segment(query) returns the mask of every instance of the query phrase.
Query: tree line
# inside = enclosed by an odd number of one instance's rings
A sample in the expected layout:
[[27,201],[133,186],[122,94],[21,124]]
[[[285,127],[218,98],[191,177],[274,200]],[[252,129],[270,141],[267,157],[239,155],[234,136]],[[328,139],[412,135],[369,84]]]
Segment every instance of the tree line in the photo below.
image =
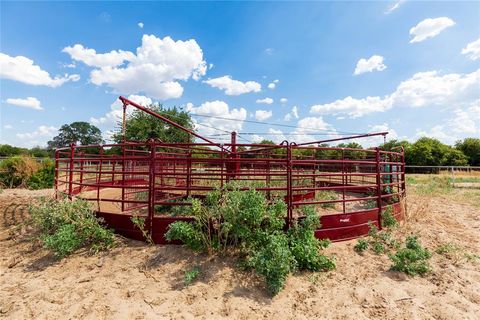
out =
[[[379,146],[384,150],[393,150],[397,147],[403,146],[405,151],[405,161],[407,165],[432,166],[480,166],[480,138],[466,138],[457,142],[452,146],[443,143],[437,139],[427,137],[423,137],[412,143],[405,140],[391,140]],[[36,147],[30,149],[17,147],[5,144],[0,145],[0,157],[7,157],[19,155],[29,155],[35,157],[53,157],[55,148],[65,147],[75,142],[79,145],[95,145],[104,143],[100,129],[86,122],[75,122],[61,126],[58,135],[48,142],[46,148]],[[182,143],[193,142],[192,136],[157,119],[139,110],[134,110],[127,119],[125,137],[126,141],[145,141],[149,139],[155,139],[168,143]],[[189,113],[181,108],[164,108],[160,103],[149,106],[153,111],[191,130],[194,130],[194,123]],[[332,150],[320,150],[315,153],[315,158],[338,158],[338,151]],[[112,137],[115,143],[120,143],[124,139],[121,124],[118,124]],[[361,149],[363,148],[358,142],[336,144],[337,147]],[[362,158],[362,153],[358,151],[345,151],[344,156],[351,158]],[[270,140],[263,140],[260,144],[270,145],[275,143]],[[328,147],[333,145],[324,144],[320,146]]]

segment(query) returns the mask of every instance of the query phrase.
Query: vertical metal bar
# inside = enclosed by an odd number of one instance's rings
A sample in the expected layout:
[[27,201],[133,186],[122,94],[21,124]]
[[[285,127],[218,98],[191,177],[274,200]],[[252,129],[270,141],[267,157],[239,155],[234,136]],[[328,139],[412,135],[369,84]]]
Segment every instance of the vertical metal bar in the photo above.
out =
[[[81,159],[80,162],[80,179],[79,192],[83,191],[82,190],[83,184],[84,163],[84,159]],[[82,153],[80,155],[81,158],[84,158],[86,154]]]
[[377,148],[375,148],[376,152],[376,175],[377,193],[377,197],[378,217],[378,229],[381,230],[382,228],[381,219],[382,221],[381,213],[382,215],[382,197],[381,199],[382,191],[381,173],[380,154],[380,150],[377,146]]
[[187,169],[187,182],[186,180],[187,187],[186,196],[188,197],[190,196],[191,188],[191,182],[192,164],[192,153],[190,149],[188,150]]
[[147,227],[151,237],[153,233],[152,227],[153,223],[155,199],[155,178],[156,146],[154,140],[150,145],[150,164],[149,169],[150,167],[149,174],[149,192],[148,215],[148,225]]
[[270,162],[271,154],[269,150],[267,152],[266,171],[266,175],[265,180],[266,178],[265,184],[266,182],[266,187],[268,188],[267,193],[267,199],[270,200],[271,200],[270,182],[271,182],[270,173],[270,167],[271,163]]
[[[125,157],[126,157],[125,140],[125,135],[124,138],[124,142],[122,145],[122,176],[121,187],[122,185],[121,194],[122,198],[121,207],[121,211],[124,212],[125,210],[125,198],[126,178],[126,173],[125,175],[126,170]],[[125,110],[125,105],[124,108]]]
[[292,191],[292,152],[291,148],[292,148],[291,144],[288,144],[287,147],[287,206],[288,210],[287,215],[287,223],[289,228],[292,225],[293,221],[293,207],[292,203],[293,198]]
[[347,178],[345,170],[345,151],[342,147],[342,201],[342,206],[343,214],[347,213],[346,212],[345,191],[345,187],[348,181]]
[[55,199],[58,200],[58,172],[60,168],[59,156],[59,152],[57,149],[55,152],[55,178],[54,182],[55,194]]
[[103,158],[104,152],[104,150],[102,146],[100,149],[99,155],[100,153],[99,161],[100,161],[99,163],[97,175],[97,205],[98,211],[101,211],[100,202],[100,191],[101,175],[103,166],[103,162],[104,156]]
[[69,190],[68,195],[69,199],[72,199],[73,186],[72,181],[73,183],[73,173],[74,161],[75,145],[73,142],[70,146],[70,153],[69,172]]

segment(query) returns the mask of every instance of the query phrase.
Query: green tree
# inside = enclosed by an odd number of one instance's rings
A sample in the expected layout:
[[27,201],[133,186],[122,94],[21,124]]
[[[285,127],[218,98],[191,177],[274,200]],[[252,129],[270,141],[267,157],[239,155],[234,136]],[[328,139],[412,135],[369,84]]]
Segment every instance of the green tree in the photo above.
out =
[[456,148],[461,151],[462,151],[464,155],[468,158],[468,164],[472,166],[480,166],[480,138],[466,138],[462,141],[457,141],[456,144]]
[[406,152],[411,145],[411,143],[405,140],[400,140],[402,141],[397,140],[393,139],[395,140],[390,140],[387,142],[381,145],[380,146],[381,149],[387,151],[399,151],[399,148],[397,147],[403,146]]
[[[127,141],[145,141],[149,139],[158,139],[166,143],[186,143],[193,142],[193,136],[149,114],[140,110],[135,110],[126,120],[126,129],[125,136]],[[147,107],[149,109],[172,121],[173,121],[190,130],[194,130],[193,122],[189,113],[179,108],[175,107],[168,109],[164,108],[161,104],[153,104]],[[117,143],[123,142],[123,134],[121,125],[119,125],[117,132],[113,135],[113,140]]]
[[54,140],[48,141],[48,149],[54,149],[68,146],[72,143],[76,143],[82,145],[101,144],[104,142],[102,138],[101,132],[99,128],[86,122],[72,122],[74,123],[62,125],[59,130],[59,134],[52,139]]

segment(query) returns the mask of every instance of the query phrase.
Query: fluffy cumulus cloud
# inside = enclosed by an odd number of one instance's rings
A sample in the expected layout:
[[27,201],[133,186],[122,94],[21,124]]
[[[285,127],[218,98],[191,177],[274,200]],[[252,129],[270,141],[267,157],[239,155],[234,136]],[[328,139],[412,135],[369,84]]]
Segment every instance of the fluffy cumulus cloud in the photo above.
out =
[[281,104],[286,104],[288,101],[288,99],[286,98],[281,98],[280,101]]
[[[194,115],[206,116],[208,117],[194,117],[195,128],[199,133],[203,135],[220,134],[233,131],[240,131],[243,127],[243,122],[247,117],[247,112],[245,108],[230,108],[228,104],[223,101],[216,100],[214,101],[208,101],[203,103],[197,107],[190,103],[186,105],[186,110],[190,112]],[[225,135],[227,142],[230,137]]]
[[121,65],[126,61],[134,59],[135,55],[131,52],[119,50],[113,50],[107,53],[97,53],[96,50],[83,47],[84,46],[80,44],[76,44],[73,46],[66,47],[61,51],[68,54],[73,60],[80,61],[91,67],[96,67],[100,68],[105,67],[115,67]]
[[374,55],[367,59],[363,58],[358,61],[355,69],[354,74],[357,75],[368,72],[378,71],[382,71],[386,69],[387,67],[384,63],[384,57],[383,57],[379,55]]
[[445,106],[456,105],[470,102],[478,98],[478,88],[480,84],[480,68],[472,73],[464,74],[441,74],[437,71],[423,72],[416,73],[410,78],[401,82],[393,93],[382,97],[378,96],[371,96],[359,99],[350,97],[351,96],[329,103],[311,106],[310,112],[314,114],[328,114],[335,115],[344,114],[352,118],[360,117],[373,112],[382,112],[394,107],[411,107],[416,108],[430,106]]
[[140,22],[137,24],[139,28],[143,29],[144,25],[144,23],[142,22]]
[[476,60],[480,60],[480,38],[477,40],[467,44],[467,45],[461,52],[462,54],[467,55],[468,58],[475,61]]
[[[104,127],[108,129],[112,129],[113,125],[123,120],[123,106],[120,100],[116,99],[110,106],[110,111],[105,114],[106,115],[98,118],[92,117],[91,116],[90,121],[93,125],[100,126]],[[129,95],[127,98],[130,100],[143,106],[147,106],[153,103],[152,99],[144,96],[138,95]],[[127,115],[132,113],[135,108],[131,106],[127,106]]]
[[322,135],[322,137],[326,139],[339,137],[337,136],[335,128],[324,120],[321,116],[318,117],[307,117],[300,119],[297,123],[297,128],[292,132],[294,135],[294,141],[301,143],[310,142],[319,140],[318,135],[320,132]]
[[0,53],[0,77],[20,82],[31,85],[40,85],[52,87],[58,87],[69,81],[78,81],[81,77],[76,74],[51,77],[50,74],[39,66],[34,64],[34,61],[24,56],[19,56],[13,57],[3,53]]
[[447,28],[455,25],[455,22],[451,19],[447,17],[440,17],[438,18],[428,18],[420,22],[415,26],[411,28],[409,34],[414,37],[410,41],[410,43],[422,42],[428,38],[434,37],[441,33],[441,32]]
[[224,91],[226,95],[235,96],[247,93],[255,92],[259,92],[261,90],[261,86],[258,82],[252,81],[243,82],[238,80],[234,80],[230,75],[220,77],[202,81],[212,87],[217,88]]
[[263,121],[268,119],[272,117],[272,111],[262,110],[256,110],[255,113],[255,119],[259,121]]
[[137,48],[135,54],[129,51],[115,50],[105,53],[98,53],[94,50],[86,48],[79,44],[63,49],[75,60],[80,61],[94,68],[90,74],[90,82],[98,86],[105,85],[113,89],[115,93],[128,94],[137,94],[142,93],[162,100],[180,97],[183,93],[183,88],[179,81],[186,81],[191,78],[197,80],[206,73],[207,65],[203,58],[203,51],[195,40],[177,41],[168,36],[162,39],[152,35],[143,35],[141,46]]
[[41,103],[37,98],[33,97],[28,97],[24,99],[22,98],[8,98],[6,101],[8,104],[21,107],[34,109],[37,110],[45,110],[41,107]]
[[258,99],[257,98],[256,103],[261,104],[271,104],[275,101],[271,98],[267,97],[263,99]]

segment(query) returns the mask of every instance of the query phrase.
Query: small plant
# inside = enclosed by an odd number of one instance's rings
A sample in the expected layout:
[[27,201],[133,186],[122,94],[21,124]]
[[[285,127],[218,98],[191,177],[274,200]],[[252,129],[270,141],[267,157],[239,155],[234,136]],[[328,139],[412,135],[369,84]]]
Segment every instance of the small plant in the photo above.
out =
[[448,256],[455,252],[459,251],[460,249],[460,247],[459,246],[455,244],[450,242],[439,246],[437,248],[435,251],[436,253],[441,255]]
[[366,208],[369,209],[377,208],[377,200],[373,199],[369,199],[364,202]]
[[29,209],[33,224],[39,230],[39,238],[47,249],[53,251],[55,255],[61,258],[66,256],[74,252],[78,249],[84,247],[88,248],[94,252],[110,248],[114,242],[114,235],[112,231],[102,226],[101,221],[95,215],[89,203],[82,200],[69,201],[71,200],[56,201],[52,199],[43,199],[39,204],[31,205]]
[[185,271],[184,280],[184,286],[186,287],[190,285],[197,280],[201,273],[201,269],[197,266],[196,266],[189,270],[187,270]]
[[359,239],[356,244],[355,243],[354,249],[356,252],[361,253],[368,249],[369,244],[368,240],[364,239]]
[[423,275],[427,273],[431,270],[428,260],[431,256],[431,253],[426,249],[422,247],[418,240],[418,236],[409,236],[406,240],[404,247],[399,249],[395,254],[389,254],[389,258],[392,260],[393,264],[391,268],[393,270],[403,272],[409,275],[416,275],[418,274]]
[[398,226],[398,222],[394,216],[393,215],[393,211],[392,207],[388,207],[381,215],[381,219],[382,227],[385,228],[393,228]]
[[152,238],[146,227],[145,228],[145,223],[146,221],[144,217],[133,215],[130,219],[136,228],[138,228],[141,232],[144,238],[146,239],[147,243],[151,244],[152,245],[154,243]]
[[52,188],[54,184],[55,169],[55,165],[54,161],[49,159],[45,159],[41,164],[39,170],[34,173],[30,176],[26,182],[26,186],[30,189],[36,190],[41,189]]

